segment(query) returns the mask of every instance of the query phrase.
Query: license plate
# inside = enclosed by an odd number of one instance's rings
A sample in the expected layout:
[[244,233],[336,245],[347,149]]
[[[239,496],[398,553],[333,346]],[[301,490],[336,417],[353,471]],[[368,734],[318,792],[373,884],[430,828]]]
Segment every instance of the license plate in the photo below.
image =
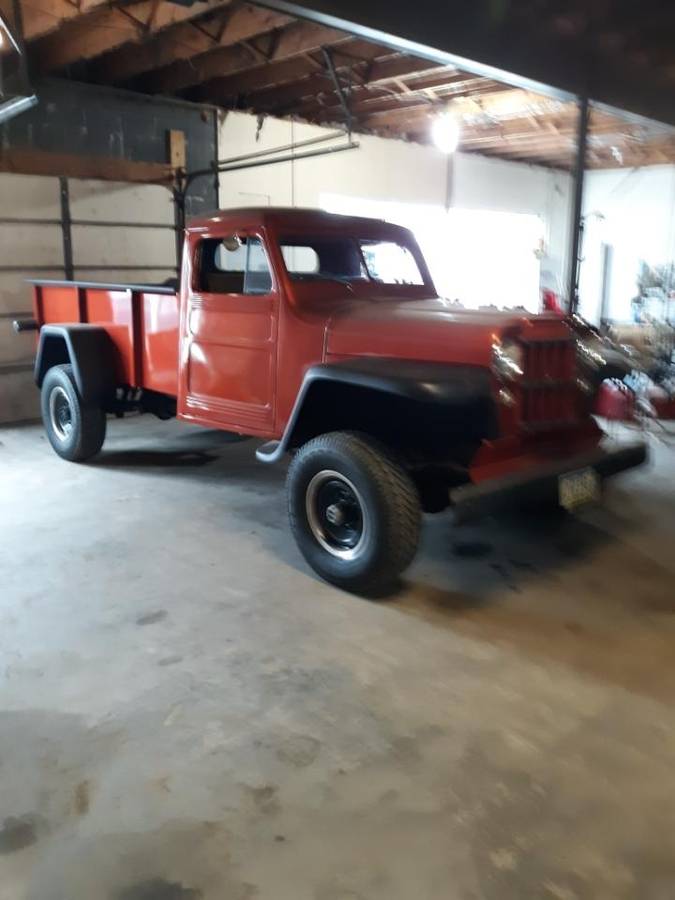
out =
[[600,498],[600,480],[595,470],[591,468],[580,470],[559,476],[559,502],[562,507],[568,510],[572,510],[587,504],[597,502]]

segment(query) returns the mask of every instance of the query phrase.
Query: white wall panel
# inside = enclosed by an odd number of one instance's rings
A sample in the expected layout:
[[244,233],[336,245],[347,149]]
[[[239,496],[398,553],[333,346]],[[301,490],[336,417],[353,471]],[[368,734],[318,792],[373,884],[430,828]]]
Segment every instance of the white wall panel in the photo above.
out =
[[613,247],[613,262],[610,283],[608,317],[623,322],[632,320],[631,300],[636,294],[638,269],[642,259],[652,266],[671,263],[675,256],[675,166],[663,165],[634,169],[621,169],[588,172],[584,198],[586,228],[582,248],[583,262],[580,285],[580,312],[592,321],[597,321],[600,309],[602,285],[602,243]]
[[[569,224],[571,180],[567,174],[530,165],[490,159],[473,154],[456,154],[450,160],[433,147],[370,136],[354,136],[361,148],[342,153],[221,175],[221,206],[230,207],[252,202],[257,194],[260,205],[319,207],[324,194],[340,194],[354,198],[392,201],[429,206],[441,210],[451,206],[464,209],[481,209],[534,214],[542,218],[546,239],[542,270],[557,287],[564,287]],[[228,157],[327,134],[329,130],[315,126],[266,118],[260,132],[257,117],[242,113],[229,113],[221,129],[220,154]],[[452,265],[452,250],[450,246],[446,264]],[[489,265],[490,249],[485,247],[485,260]],[[312,148],[298,148],[300,154]],[[331,145],[317,144],[316,149]]]

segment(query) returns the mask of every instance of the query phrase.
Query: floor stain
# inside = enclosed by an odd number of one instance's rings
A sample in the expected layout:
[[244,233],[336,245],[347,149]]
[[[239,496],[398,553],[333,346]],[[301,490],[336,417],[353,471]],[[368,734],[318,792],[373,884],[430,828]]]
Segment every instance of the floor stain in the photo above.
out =
[[117,894],[117,900],[199,900],[203,895],[201,891],[193,888],[187,888],[177,882],[169,882],[158,877],[126,888]]
[[168,613],[164,609],[143,615],[136,619],[136,625],[142,626],[154,624],[166,618]]
[[183,657],[179,655],[175,655],[162,658],[158,661],[158,665],[162,667],[170,666],[179,663],[183,660]]
[[278,787],[274,785],[266,785],[258,787],[245,786],[245,789],[249,795],[254,805],[259,812],[269,815],[278,812],[280,808],[278,793]]
[[32,815],[26,815],[18,818],[10,817],[5,819],[0,830],[0,854],[14,853],[32,845],[37,841],[36,824],[36,818]]
[[80,816],[85,815],[89,812],[90,806],[90,792],[91,786],[89,780],[83,780],[75,787],[73,799],[73,805],[76,813]]
[[299,768],[308,766],[315,761],[321,747],[321,742],[313,737],[306,735],[293,735],[282,742],[277,751],[277,757],[281,760]]

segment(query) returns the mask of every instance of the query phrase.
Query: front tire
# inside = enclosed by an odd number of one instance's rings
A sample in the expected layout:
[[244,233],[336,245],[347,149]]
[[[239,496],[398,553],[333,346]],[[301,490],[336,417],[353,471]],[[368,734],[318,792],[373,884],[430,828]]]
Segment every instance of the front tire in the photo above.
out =
[[287,487],[290,523],[299,549],[311,567],[325,580],[347,590],[366,595],[381,595],[392,585],[414,557],[419,539],[421,512],[419,497],[412,480],[382,445],[363,435],[346,432],[335,432],[319,436],[300,448],[289,468]]
[[71,365],[57,365],[48,370],[43,381],[41,392],[41,410],[43,422],[47,436],[55,452],[64,459],[71,461],[84,461],[99,452],[104,441],[106,432],[106,413],[99,407],[85,404],[77,389]]

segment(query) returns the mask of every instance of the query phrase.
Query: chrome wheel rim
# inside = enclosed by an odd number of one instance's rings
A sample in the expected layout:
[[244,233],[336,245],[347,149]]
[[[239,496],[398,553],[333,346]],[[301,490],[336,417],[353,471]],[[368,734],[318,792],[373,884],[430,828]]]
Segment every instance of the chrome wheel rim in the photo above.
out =
[[65,441],[70,437],[73,427],[71,405],[66,391],[60,386],[55,386],[51,392],[49,398],[49,414],[51,427],[53,432],[60,441]]
[[322,470],[313,476],[307,487],[306,496],[306,516],[312,535],[322,548],[335,557],[347,561],[355,559],[363,549],[370,527],[367,509],[359,492],[353,483],[342,474],[333,470]]

